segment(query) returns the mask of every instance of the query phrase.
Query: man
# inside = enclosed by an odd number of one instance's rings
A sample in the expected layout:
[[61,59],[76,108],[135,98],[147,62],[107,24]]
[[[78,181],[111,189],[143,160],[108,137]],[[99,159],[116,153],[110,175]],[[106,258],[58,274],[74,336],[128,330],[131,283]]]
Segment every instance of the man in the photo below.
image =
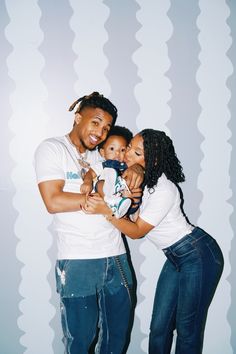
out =
[[[54,224],[58,239],[58,259],[56,263],[56,270],[57,290],[60,294],[61,304],[61,318],[64,337],[63,341],[68,354],[83,354],[88,353],[97,337],[96,353],[107,354],[105,353],[121,354],[126,342],[131,309],[130,290],[132,283],[132,278],[123,241],[118,230],[101,215],[86,215],[82,210],[86,203],[86,195],[80,193],[80,186],[83,182],[83,175],[88,169],[90,165],[96,163],[99,158],[99,154],[95,148],[98,144],[105,140],[110,129],[116,123],[117,109],[108,99],[98,93],[94,92],[77,100],[70,108],[71,111],[77,106],[73,128],[68,135],[58,138],[51,138],[42,142],[37,149],[35,155],[35,163],[37,179],[40,192],[48,212],[54,214]],[[139,186],[144,176],[140,170],[134,168],[125,171],[125,177],[131,190]]]

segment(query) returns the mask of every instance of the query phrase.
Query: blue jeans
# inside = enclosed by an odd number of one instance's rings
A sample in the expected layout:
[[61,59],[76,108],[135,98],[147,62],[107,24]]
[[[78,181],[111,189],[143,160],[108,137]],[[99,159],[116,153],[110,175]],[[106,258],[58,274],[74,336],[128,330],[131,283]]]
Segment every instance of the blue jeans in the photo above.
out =
[[57,291],[59,292],[61,301],[61,318],[63,333],[64,335],[63,340],[66,354],[86,354],[93,349],[96,341],[95,353],[108,354],[121,354],[126,344],[130,325],[130,317],[132,305],[130,295],[130,289],[132,285],[132,277],[126,254],[120,256],[98,259],[72,260],[58,260],[56,266],[56,271]]
[[193,231],[171,246],[163,250],[167,258],[158,280],[155,297],[149,339],[149,354],[169,354],[171,350],[173,335],[173,331],[177,329],[177,337],[175,354],[198,354],[202,353],[203,338],[208,309],[214,295],[215,291],[223,270],[223,255],[217,243],[213,238],[200,228],[196,227]]

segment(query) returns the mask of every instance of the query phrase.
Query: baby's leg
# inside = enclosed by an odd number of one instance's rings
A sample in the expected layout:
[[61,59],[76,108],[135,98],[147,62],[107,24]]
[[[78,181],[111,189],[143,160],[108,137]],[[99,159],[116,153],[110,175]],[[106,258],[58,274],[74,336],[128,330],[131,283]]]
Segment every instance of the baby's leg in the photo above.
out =
[[113,168],[111,168],[105,167],[103,171],[104,182],[103,189],[104,195],[109,198],[109,197],[113,196],[116,192],[115,189],[118,175],[117,171]]
[[116,170],[112,168],[104,168],[103,173],[104,171],[104,186],[103,184],[104,199],[108,205],[113,211],[113,212],[117,218],[120,218],[124,216],[127,212],[131,204],[131,200],[129,198],[122,196],[122,191],[126,188],[126,184],[123,183],[123,181]]

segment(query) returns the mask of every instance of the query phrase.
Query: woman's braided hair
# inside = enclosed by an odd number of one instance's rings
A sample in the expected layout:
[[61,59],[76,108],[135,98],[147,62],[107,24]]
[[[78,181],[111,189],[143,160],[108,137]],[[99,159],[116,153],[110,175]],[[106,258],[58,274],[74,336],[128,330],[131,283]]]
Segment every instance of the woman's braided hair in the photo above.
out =
[[69,107],[69,111],[73,111],[77,104],[78,106],[75,112],[76,113],[80,113],[84,108],[88,107],[95,108],[99,108],[105,111],[111,115],[113,119],[112,124],[113,126],[115,123],[118,115],[116,106],[107,98],[105,97],[101,94],[97,92],[94,92],[89,95],[86,95],[78,99]]
[[145,178],[144,182],[147,187],[151,189],[156,185],[160,176],[164,173],[169,180],[176,184],[185,181],[185,177],[179,160],[177,157],[172,141],[165,133],[165,132],[152,129],[144,129],[139,133],[143,139],[144,152],[145,164]]

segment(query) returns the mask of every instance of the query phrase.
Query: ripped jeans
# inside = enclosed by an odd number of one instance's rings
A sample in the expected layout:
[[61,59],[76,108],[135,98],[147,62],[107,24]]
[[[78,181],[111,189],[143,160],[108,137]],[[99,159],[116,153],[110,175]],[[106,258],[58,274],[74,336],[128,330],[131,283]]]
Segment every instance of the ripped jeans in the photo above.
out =
[[91,352],[95,345],[95,354],[121,354],[127,342],[130,325],[130,316],[132,307],[129,289],[132,287],[132,277],[126,254],[118,256],[119,265],[117,262],[117,257],[111,257],[99,259],[71,260],[58,260],[56,264],[56,274],[57,290],[60,295],[61,305],[61,318],[63,333],[63,340],[66,354],[86,354]]

